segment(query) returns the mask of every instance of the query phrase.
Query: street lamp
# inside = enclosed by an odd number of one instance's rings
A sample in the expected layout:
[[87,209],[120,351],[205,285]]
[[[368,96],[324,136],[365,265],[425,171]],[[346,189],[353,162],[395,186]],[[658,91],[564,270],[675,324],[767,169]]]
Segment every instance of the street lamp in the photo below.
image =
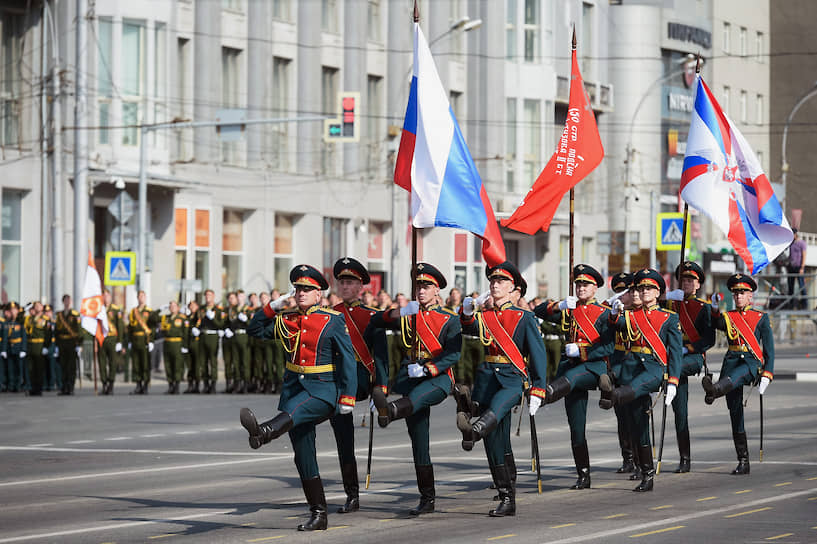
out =
[[465,15],[450,25],[449,29],[429,42],[429,48],[443,38],[451,33],[461,29],[466,32],[479,28],[482,24],[482,19],[476,19],[472,20],[469,16]]
[[792,109],[786,120],[783,132],[782,141],[781,165],[782,179],[781,178],[784,194],[784,207],[786,202],[787,191],[786,180],[789,167],[786,156],[787,136],[789,126],[794,116],[801,106],[810,99],[817,94],[817,82],[815,82],[812,88],[808,91],[800,98]]
[[[678,76],[686,72],[690,63],[696,60],[696,56],[692,54],[688,54],[678,61],[683,67],[660,77],[651,83],[641,97],[634,111],[630,122],[626,149],[625,170],[624,211],[624,270],[629,272],[631,264],[629,242],[629,202],[631,189],[630,176],[630,167],[634,154],[634,150],[632,144],[634,125],[637,115],[649,95],[655,87],[668,80]],[[655,236],[651,236],[651,244],[655,243],[654,240]],[[701,66],[703,63],[703,59],[701,59]]]

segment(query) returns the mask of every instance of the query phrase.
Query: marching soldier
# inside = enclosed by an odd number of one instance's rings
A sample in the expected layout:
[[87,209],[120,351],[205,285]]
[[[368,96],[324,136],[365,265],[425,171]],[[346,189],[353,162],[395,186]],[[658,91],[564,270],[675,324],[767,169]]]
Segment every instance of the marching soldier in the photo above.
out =
[[623,374],[619,379],[621,386],[616,388],[607,373],[600,378],[599,388],[608,395],[598,404],[605,409],[618,405],[624,406],[624,413],[627,414],[632,436],[632,443],[637,444],[642,481],[633,491],[638,492],[653,491],[654,471],[650,440],[649,423],[650,393],[658,391],[666,378],[665,404],[669,405],[675,396],[681,368],[681,331],[677,314],[658,305],[658,299],[665,289],[665,283],[660,273],[652,269],[642,269],[633,278],[642,303],[641,309],[624,311],[624,303],[620,300],[614,301],[611,312],[615,321],[616,329],[626,333],[636,366],[623,365]]
[[[429,423],[431,407],[444,401],[454,383],[452,367],[459,360],[462,343],[461,324],[456,315],[440,307],[437,302],[439,291],[446,286],[446,280],[437,268],[427,263],[418,263],[414,273],[417,284],[417,301],[409,301],[404,308],[383,311],[372,316],[372,326],[379,328],[401,329],[403,345],[408,352],[402,362],[393,391],[404,396],[389,403],[382,388],[375,388],[371,394],[378,411],[378,423],[383,428],[396,419],[405,418],[411,441],[418,487],[421,496],[418,506],[410,511],[411,516],[434,512],[435,506],[435,492],[433,466],[431,462],[429,447]],[[416,329],[412,325],[412,315],[416,315]],[[416,332],[416,352],[412,351]]]
[[132,373],[133,379],[136,383],[136,387],[131,394],[147,394],[150,381],[151,369],[149,358],[149,353],[153,352],[155,331],[157,324],[157,313],[146,305],[146,295],[145,291],[139,291],[137,296],[138,306],[132,309],[129,315],[128,334],[132,363]]
[[187,374],[188,386],[183,394],[196,394],[200,393],[201,378],[201,331],[199,327],[199,305],[195,300],[191,300],[188,304],[188,320],[190,328],[189,344],[187,356],[188,364],[188,372]]
[[17,303],[12,301],[7,306],[10,314],[7,327],[7,356],[9,381],[8,390],[11,392],[19,392],[22,384],[22,378],[21,367],[26,363],[27,351],[27,339],[26,328],[24,324],[25,317],[20,315],[20,307]]
[[725,396],[730,415],[734,442],[739,464],[731,474],[741,475],[750,473],[747,438],[744,427],[743,386],[758,383],[758,392],[762,396],[773,378],[774,362],[774,340],[768,316],[762,311],[752,308],[753,292],[758,288],[755,280],[750,275],[736,274],[727,279],[727,285],[733,296],[736,310],[721,312],[719,308],[721,297],[718,293],[712,298],[713,322],[715,327],[725,332],[728,340],[728,350],[725,354],[718,383],[712,383],[711,377],[705,376],[701,382],[705,391],[705,403],[711,405],[718,397]]
[[161,331],[164,338],[164,346],[163,351],[165,368],[168,387],[166,394],[179,394],[179,384],[182,378],[184,366],[183,362],[184,356],[188,353],[189,323],[187,317],[179,313],[179,303],[173,299],[169,304],[169,315],[162,316],[161,325]]
[[[333,309],[343,314],[357,361],[357,384],[356,401],[367,400],[374,386],[385,393],[388,385],[388,357],[385,333],[383,329],[376,330],[370,326],[370,319],[379,310],[374,307],[366,306],[358,299],[364,286],[370,282],[369,273],[360,262],[352,258],[346,257],[337,261],[333,268],[333,275],[337,282],[338,295],[342,298],[342,302],[336,305]],[[338,509],[338,513],[349,513],[359,509],[359,483],[357,465],[354,450],[354,429],[353,414],[336,414],[330,418],[337,445],[344,490],[347,496],[346,504]]]
[[42,302],[36,301],[33,306],[34,313],[29,317],[26,331],[29,353],[27,358],[28,372],[30,379],[30,389],[28,394],[32,396],[41,396],[51,340],[51,329],[48,319],[44,316]]
[[124,355],[123,343],[125,330],[122,309],[117,305],[112,303],[111,292],[106,287],[103,291],[104,303],[107,309],[108,333],[98,350],[100,377],[103,386],[101,395],[112,395],[116,375],[117,365],[120,355]]
[[327,526],[327,509],[324,491],[317,464],[315,444],[315,430],[317,424],[336,413],[352,414],[357,386],[357,374],[353,348],[342,313],[320,306],[322,291],[328,288],[328,282],[317,269],[308,265],[298,265],[290,271],[290,280],[295,288],[297,309],[282,311],[292,292],[275,300],[254,315],[249,327],[250,334],[266,338],[277,336],[285,340],[285,346],[292,359],[287,364],[279,407],[280,412],[273,419],[259,424],[250,408],[242,408],[240,415],[241,424],[249,433],[249,445],[255,449],[288,432],[293,446],[295,461],[311,514],[307,522],[298,526],[299,531],[325,530]]
[[586,489],[591,487],[589,453],[585,434],[588,392],[596,387],[600,376],[608,372],[608,358],[614,350],[614,334],[609,325],[609,308],[596,301],[595,294],[604,281],[600,273],[589,265],[580,264],[574,267],[573,274],[576,296],[570,296],[559,302],[547,302],[540,305],[534,310],[537,316],[552,323],[559,323],[568,333],[570,342],[565,345],[565,352],[558,369],[555,380],[546,386],[545,403],[552,403],[564,397],[567,417],[571,433],[571,443],[578,479],[571,489]]
[[213,394],[216,392],[216,384],[218,377],[218,357],[219,338],[224,335],[225,314],[222,306],[215,303],[215,295],[213,289],[206,289],[205,294],[205,306],[199,309],[198,316],[199,328],[202,335],[199,352],[201,356],[199,367],[205,386],[203,393]]
[[[547,361],[545,351],[538,328],[538,322],[533,313],[515,306],[513,300],[520,297],[526,285],[515,265],[507,261],[494,267],[486,266],[486,275],[490,282],[490,295],[493,301],[493,308],[475,312],[477,306],[487,299],[487,294],[474,299],[468,296],[464,301],[460,318],[464,331],[477,335],[485,348],[484,362],[478,369],[471,403],[460,395],[458,399],[457,424],[463,435],[462,448],[470,451],[476,441],[483,439],[491,473],[499,495],[499,505],[488,513],[492,517],[515,516],[515,480],[516,466],[510,446],[511,409],[518,404],[530,382],[530,416],[535,415],[545,395]],[[472,423],[472,415],[479,418]]]
[[62,384],[60,395],[72,395],[76,378],[77,360],[79,355],[81,339],[80,330],[81,330],[79,313],[71,308],[71,297],[66,294],[61,298],[64,305],[63,311],[57,313],[55,331],[57,347],[57,355],[59,360]]
[[[619,474],[634,472],[635,468],[632,445],[630,439],[631,432],[627,423],[628,419],[621,406],[615,406],[615,412],[617,420],[617,429],[622,458],[622,465],[615,472]],[[615,335],[614,353],[610,356],[610,372],[613,382],[617,385],[621,385],[620,379],[625,361],[631,365],[632,359],[629,350],[629,342],[626,338],[626,334],[616,330]],[[611,283],[611,288],[615,294],[628,291],[619,298],[626,309],[630,309],[631,303],[630,291],[632,287],[633,275],[627,272],[621,272],[612,276]]]
[[681,288],[667,293],[668,307],[678,314],[683,336],[682,363],[680,377],[676,396],[672,403],[680,461],[674,473],[686,473],[690,471],[691,455],[690,438],[688,422],[688,377],[699,374],[705,362],[706,352],[715,344],[715,331],[711,322],[711,306],[704,300],[695,296],[705,278],[702,268],[694,262],[687,261],[676,267],[676,277],[679,281]]

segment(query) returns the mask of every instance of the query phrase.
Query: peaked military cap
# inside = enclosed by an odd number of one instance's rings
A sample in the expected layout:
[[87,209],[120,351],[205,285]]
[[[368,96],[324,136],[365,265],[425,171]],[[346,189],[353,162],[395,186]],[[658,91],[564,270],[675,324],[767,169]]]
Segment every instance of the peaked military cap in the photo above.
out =
[[611,281],[611,289],[617,293],[623,290],[628,289],[632,286],[633,282],[633,274],[626,272],[620,272],[612,276]]
[[499,277],[509,279],[513,281],[514,285],[519,286],[521,281],[523,281],[520,273],[517,267],[511,261],[505,261],[493,267],[486,265],[485,270],[485,275],[489,280],[494,277]]
[[45,304],[44,307],[43,311],[45,312],[52,311],[52,308],[51,304]]
[[289,277],[291,283],[295,286],[311,287],[324,290],[329,288],[328,282],[318,269],[312,266],[304,264],[295,266],[291,271]]
[[634,282],[637,288],[643,285],[657,288],[662,293],[666,290],[666,285],[662,275],[657,270],[646,268],[637,272],[634,277]]
[[515,286],[519,289],[520,293],[520,296],[523,297],[526,295],[527,287],[527,283],[521,275],[520,274],[519,283],[515,284]]
[[757,291],[757,284],[751,276],[744,274],[738,273],[729,277],[727,281],[727,286],[730,291]]
[[334,264],[333,271],[334,278],[338,280],[345,277],[360,280],[365,285],[370,283],[370,276],[365,266],[356,259],[349,257],[345,257],[340,259]]
[[15,301],[11,301],[6,305],[6,309],[8,310],[17,309],[19,310],[20,309],[20,305],[16,302]]
[[446,279],[438,269],[429,263],[421,262],[417,264],[415,276],[416,281],[430,283],[442,289],[444,289],[447,285]]
[[690,261],[685,261],[676,268],[675,277],[679,280],[683,277],[688,277],[696,279],[702,284],[705,282],[705,275],[703,270],[697,263]]
[[573,268],[573,283],[579,282],[592,283],[599,287],[604,285],[604,280],[600,273],[594,268],[586,264],[579,264]]

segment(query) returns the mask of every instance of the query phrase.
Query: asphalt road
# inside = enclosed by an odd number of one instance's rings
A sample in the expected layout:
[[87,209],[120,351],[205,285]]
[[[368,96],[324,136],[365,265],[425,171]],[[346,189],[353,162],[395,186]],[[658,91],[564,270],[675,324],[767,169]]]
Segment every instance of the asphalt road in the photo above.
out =
[[[565,415],[561,403],[539,411],[537,422],[543,467],[543,494],[537,494],[536,479],[529,466],[530,440],[527,420],[513,442],[520,470],[516,518],[488,518],[493,492],[482,446],[469,453],[462,451],[454,424],[454,404],[452,398],[432,410],[432,452],[437,480],[437,513],[414,519],[406,514],[418,499],[408,438],[402,421],[383,429],[376,427],[372,485],[361,493],[362,511],[342,516],[333,512],[344,500],[333,437],[328,423],[318,430],[319,459],[330,509],[330,531],[312,534],[298,533],[293,528],[308,516],[286,436],[259,450],[249,450],[246,434],[237,421],[240,406],[248,405],[261,417],[274,415],[278,397],[252,395],[112,397],[94,397],[87,387],[74,399],[49,395],[38,399],[5,394],[0,397],[0,542],[104,543],[109,542],[264,542],[286,539],[291,542],[407,542],[421,538],[431,542],[685,542],[817,542],[817,401],[814,384],[781,379],[770,386],[765,399],[765,461],[758,462],[759,405],[756,391],[750,398],[746,413],[753,474],[749,476],[730,476],[736,462],[724,400],[705,407],[699,383],[692,383],[691,415],[693,472],[685,475],[672,474],[678,459],[670,408],[664,462],[653,493],[633,494],[634,483],[613,472],[620,462],[613,413],[597,409],[598,393],[592,393],[588,431],[594,488],[578,492],[567,489],[575,480]],[[364,478],[368,428],[359,427],[365,408],[355,409],[358,462]]]

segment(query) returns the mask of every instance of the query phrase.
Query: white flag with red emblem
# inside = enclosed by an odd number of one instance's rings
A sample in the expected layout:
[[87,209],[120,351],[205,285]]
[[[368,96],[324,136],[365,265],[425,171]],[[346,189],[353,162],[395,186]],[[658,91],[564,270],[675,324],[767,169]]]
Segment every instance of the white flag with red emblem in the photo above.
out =
[[94,265],[90,250],[82,295],[82,300],[80,312],[82,327],[96,338],[101,345],[108,332],[108,325],[107,314],[102,294],[101,283],[99,275]]

